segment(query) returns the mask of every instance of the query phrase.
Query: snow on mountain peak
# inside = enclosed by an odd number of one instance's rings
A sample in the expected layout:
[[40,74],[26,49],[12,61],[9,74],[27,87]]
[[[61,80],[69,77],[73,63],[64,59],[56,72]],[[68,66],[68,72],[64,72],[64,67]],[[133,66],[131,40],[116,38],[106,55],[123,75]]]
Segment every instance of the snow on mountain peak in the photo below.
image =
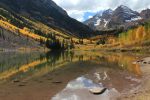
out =
[[122,5],[121,5],[114,10],[114,11],[110,9],[104,11],[100,13],[97,13],[92,19],[88,20],[87,20],[85,24],[90,26],[92,28],[97,30],[110,29],[115,29],[119,27],[124,27],[125,29],[141,23],[146,18],[148,19],[150,15],[150,10],[145,10],[141,12],[143,13],[140,13],[129,8],[129,7]]
[[139,20],[143,19],[139,16],[138,16],[134,18],[129,19],[131,20],[126,20],[126,22],[130,22]]

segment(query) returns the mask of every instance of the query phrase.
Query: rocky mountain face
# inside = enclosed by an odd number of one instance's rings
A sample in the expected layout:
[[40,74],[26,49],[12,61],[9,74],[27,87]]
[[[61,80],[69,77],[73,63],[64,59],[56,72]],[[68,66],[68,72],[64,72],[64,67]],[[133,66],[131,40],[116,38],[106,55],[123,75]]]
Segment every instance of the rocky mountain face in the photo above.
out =
[[65,31],[66,34],[69,34],[80,37],[87,37],[91,35],[92,32],[93,34],[93,30],[91,29],[87,26],[68,16],[67,12],[58,6],[57,7],[56,3],[51,0],[0,0],[0,7],[18,15],[34,20],[36,20],[42,22],[42,23],[47,25],[52,28]]
[[107,10],[102,13],[103,14],[98,13],[94,16],[92,16],[94,17],[84,22],[84,24],[85,24],[92,28],[93,29],[97,30],[100,29],[106,29],[107,27],[107,25],[110,19],[110,15],[111,16],[113,11],[110,9]]
[[84,24],[85,24],[96,30],[105,30],[114,29],[118,29],[122,28],[127,29],[131,27],[134,27],[140,24],[145,20],[149,19],[150,17],[150,11],[149,9],[145,10],[144,10],[140,13],[137,12],[125,6],[121,5],[122,6],[117,7],[114,11],[110,9],[107,10],[102,13],[103,14],[97,17],[97,15],[93,16],[94,17],[84,22]]
[[150,20],[150,9],[145,9],[147,10],[142,10],[140,14],[141,17],[148,20],[149,18]]

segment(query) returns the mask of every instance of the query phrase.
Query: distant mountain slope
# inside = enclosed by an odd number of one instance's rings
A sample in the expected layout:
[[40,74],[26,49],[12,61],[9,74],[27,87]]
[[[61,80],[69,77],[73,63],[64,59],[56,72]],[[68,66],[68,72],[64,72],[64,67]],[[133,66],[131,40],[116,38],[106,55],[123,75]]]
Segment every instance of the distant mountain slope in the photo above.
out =
[[99,16],[97,16],[97,14],[90,19],[84,22],[84,24],[85,24],[96,30],[102,30],[117,29],[122,28],[126,29],[137,26],[142,23],[145,21],[143,20],[148,20],[150,17],[150,11],[148,9],[143,11],[140,13],[139,13],[135,11],[134,11],[126,6],[120,5],[122,6],[117,7],[113,12],[111,9],[109,9],[103,12],[103,14]]
[[65,10],[64,10],[58,6],[51,0],[0,0],[0,7],[1,7],[7,10],[12,13],[22,16],[29,19],[36,20],[54,29],[57,29],[63,31],[68,34],[73,35],[80,37],[85,37],[90,36],[93,32],[94,31],[87,26],[68,16]]
[[110,9],[107,10],[102,13],[102,15],[98,13],[94,16],[92,16],[94,17],[84,22],[84,24],[85,24],[92,28],[96,30],[100,29],[105,30],[103,29],[107,29],[107,27],[108,21],[109,21],[113,11]]
[[143,16],[141,17],[148,20],[149,18],[150,20],[150,9],[145,9],[147,10],[142,10],[140,14],[140,16]]

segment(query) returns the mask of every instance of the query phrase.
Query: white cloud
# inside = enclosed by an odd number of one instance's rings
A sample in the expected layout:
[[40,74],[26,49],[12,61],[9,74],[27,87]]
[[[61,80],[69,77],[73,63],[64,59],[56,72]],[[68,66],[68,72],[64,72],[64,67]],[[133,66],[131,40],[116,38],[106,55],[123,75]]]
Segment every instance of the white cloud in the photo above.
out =
[[83,16],[85,12],[96,12],[102,10],[107,9],[109,8],[114,9],[118,6],[121,5],[125,5],[133,9],[133,10],[137,10],[139,11],[143,9],[145,9],[149,7],[150,7],[150,0],[52,0],[55,2],[60,6],[66,10],[70,16],[81,21],[82,19],[83,21]]
[[89,19],[93,17],[94,16],[88,16]]
[[78,20],[79,21],[83,21],[84,19],[83,20],[84,12],[76,10],[70,10],[72,11],[68,11],[68,14],[72,17]]

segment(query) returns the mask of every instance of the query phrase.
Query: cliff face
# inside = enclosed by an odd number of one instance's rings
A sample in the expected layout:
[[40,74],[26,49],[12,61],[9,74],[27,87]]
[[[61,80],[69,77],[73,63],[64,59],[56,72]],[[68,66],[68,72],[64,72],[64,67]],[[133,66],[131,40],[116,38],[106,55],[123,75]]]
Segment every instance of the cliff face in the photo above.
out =
[[142,10],[140,14],[144,19],[149,20],[150,18],[150,9],[145,9],[147,10]]

